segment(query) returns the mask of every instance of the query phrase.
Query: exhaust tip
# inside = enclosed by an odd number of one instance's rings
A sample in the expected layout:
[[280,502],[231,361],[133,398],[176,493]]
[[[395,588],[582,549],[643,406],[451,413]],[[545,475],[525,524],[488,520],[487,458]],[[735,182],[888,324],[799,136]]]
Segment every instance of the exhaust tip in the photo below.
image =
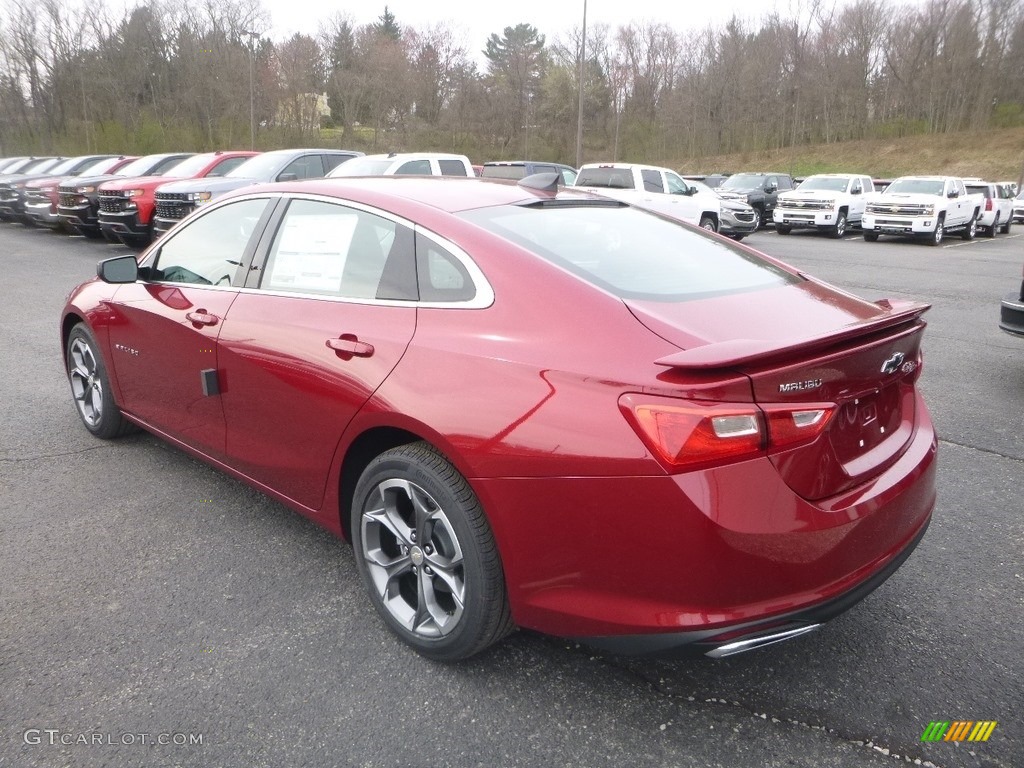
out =
[[752,650],[794,638],[809,633],[821,627],[821,623],[805,625],[783,631],[771,633],[724,644],[709,651],[704,655],[713,658],[722,658]]

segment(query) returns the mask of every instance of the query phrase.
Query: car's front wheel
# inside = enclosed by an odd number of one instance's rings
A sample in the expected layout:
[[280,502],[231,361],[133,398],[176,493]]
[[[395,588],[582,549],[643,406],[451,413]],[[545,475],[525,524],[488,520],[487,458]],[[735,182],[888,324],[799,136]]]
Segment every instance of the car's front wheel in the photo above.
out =
[[513,629],[501,563],[490,527],[475,493],[457,469],[429,443],[419,442],[390,449],[372,460],[360,477],[353,497],[351,529],[356,562],[372,603],[392,631],[421,654],[440,661],[455,661],[470,657],[502,638]]
[[866,230],[862,232],[863,238],[867,242],[875,242],[879,239],[879,235],[875,232]]
[[791,232],[791,227],[786,225],[776,224],[775,227],[776,232],[781,235],[789,235]]
[[718,230],[715,219],[706,215],[701,217],[699,224],[700,228],[713,232],[717,232]]
[[106,370],[99,348],[89,328],[83,323],[79,323],[72,328],[67,341],[66,367],[76,407],[85,427],[95,436],[104,439],[110,439],[126,434],[134,429],[134,425],[125,419],[115,401]]
[[940,245],[944,237],[944,216],[940,215],[936,223],[935,228],[928,238],[928,244],[932,246],[936,246]]

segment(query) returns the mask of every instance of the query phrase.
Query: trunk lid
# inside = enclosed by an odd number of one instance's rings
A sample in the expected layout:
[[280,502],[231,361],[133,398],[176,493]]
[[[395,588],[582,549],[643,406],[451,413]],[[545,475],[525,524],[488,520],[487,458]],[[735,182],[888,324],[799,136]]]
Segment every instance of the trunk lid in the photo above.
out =
[[747,375],[755,402],[765,411],[831,410],[828,425],[812,442],[781,450],[768,449],[768,456],[789,486],[804,498],[814,500],[840,493],[883,472],[901,456],[913,434],[916,421],[915,383],[921,366],[920,345],[925,323],[919,318],[929,305],[911,302],[868,302],[811,281],[795,285],[692,302],[626,302],[639,321],[684,350],[655,362],[669,368],[696,371],[730,370]]

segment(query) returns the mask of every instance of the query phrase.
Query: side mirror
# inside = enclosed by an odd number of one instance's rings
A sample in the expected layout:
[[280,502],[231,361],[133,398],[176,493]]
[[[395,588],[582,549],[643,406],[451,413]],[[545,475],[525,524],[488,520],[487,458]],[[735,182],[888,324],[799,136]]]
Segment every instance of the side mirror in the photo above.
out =
[[139,277],[139,268],[135,255],[126,255],[103,260],[97,264],[97,276],[106,283],[115,284],[135,283]]
[[770,182],[766,184],[765,189],[766,192],[769,193],[775,192],[778,188],[778,184],[775,182]]
[[947,195],[948,198],[953,199],[958,197],[959,195],[958,191],[954,189],[950,191]]
[[298,180],[298,174],[291,172],[282,173],[277,177],[277,181],[282,182],[294,181]]
[[854,195],[858,195],[862,194],[862,188],[858,186],[856,186],[851,189],[851,194]]

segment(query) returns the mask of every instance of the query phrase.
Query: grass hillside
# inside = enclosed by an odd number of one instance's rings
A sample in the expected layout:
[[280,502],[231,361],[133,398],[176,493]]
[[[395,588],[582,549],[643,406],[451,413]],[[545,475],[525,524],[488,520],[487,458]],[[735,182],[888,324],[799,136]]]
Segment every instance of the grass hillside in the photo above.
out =
[[993,181],[1011,180],[1020,181],[1024,174],[1024,127],[965,133],[922,135],[891,139],[865,140],[715,156],[673,164],[683,173],[697,173],[755,171],[788,172],[796,176],[828,172],[864,172],[875,178],[889,178],[911,174],[932,174],[982,178]]

